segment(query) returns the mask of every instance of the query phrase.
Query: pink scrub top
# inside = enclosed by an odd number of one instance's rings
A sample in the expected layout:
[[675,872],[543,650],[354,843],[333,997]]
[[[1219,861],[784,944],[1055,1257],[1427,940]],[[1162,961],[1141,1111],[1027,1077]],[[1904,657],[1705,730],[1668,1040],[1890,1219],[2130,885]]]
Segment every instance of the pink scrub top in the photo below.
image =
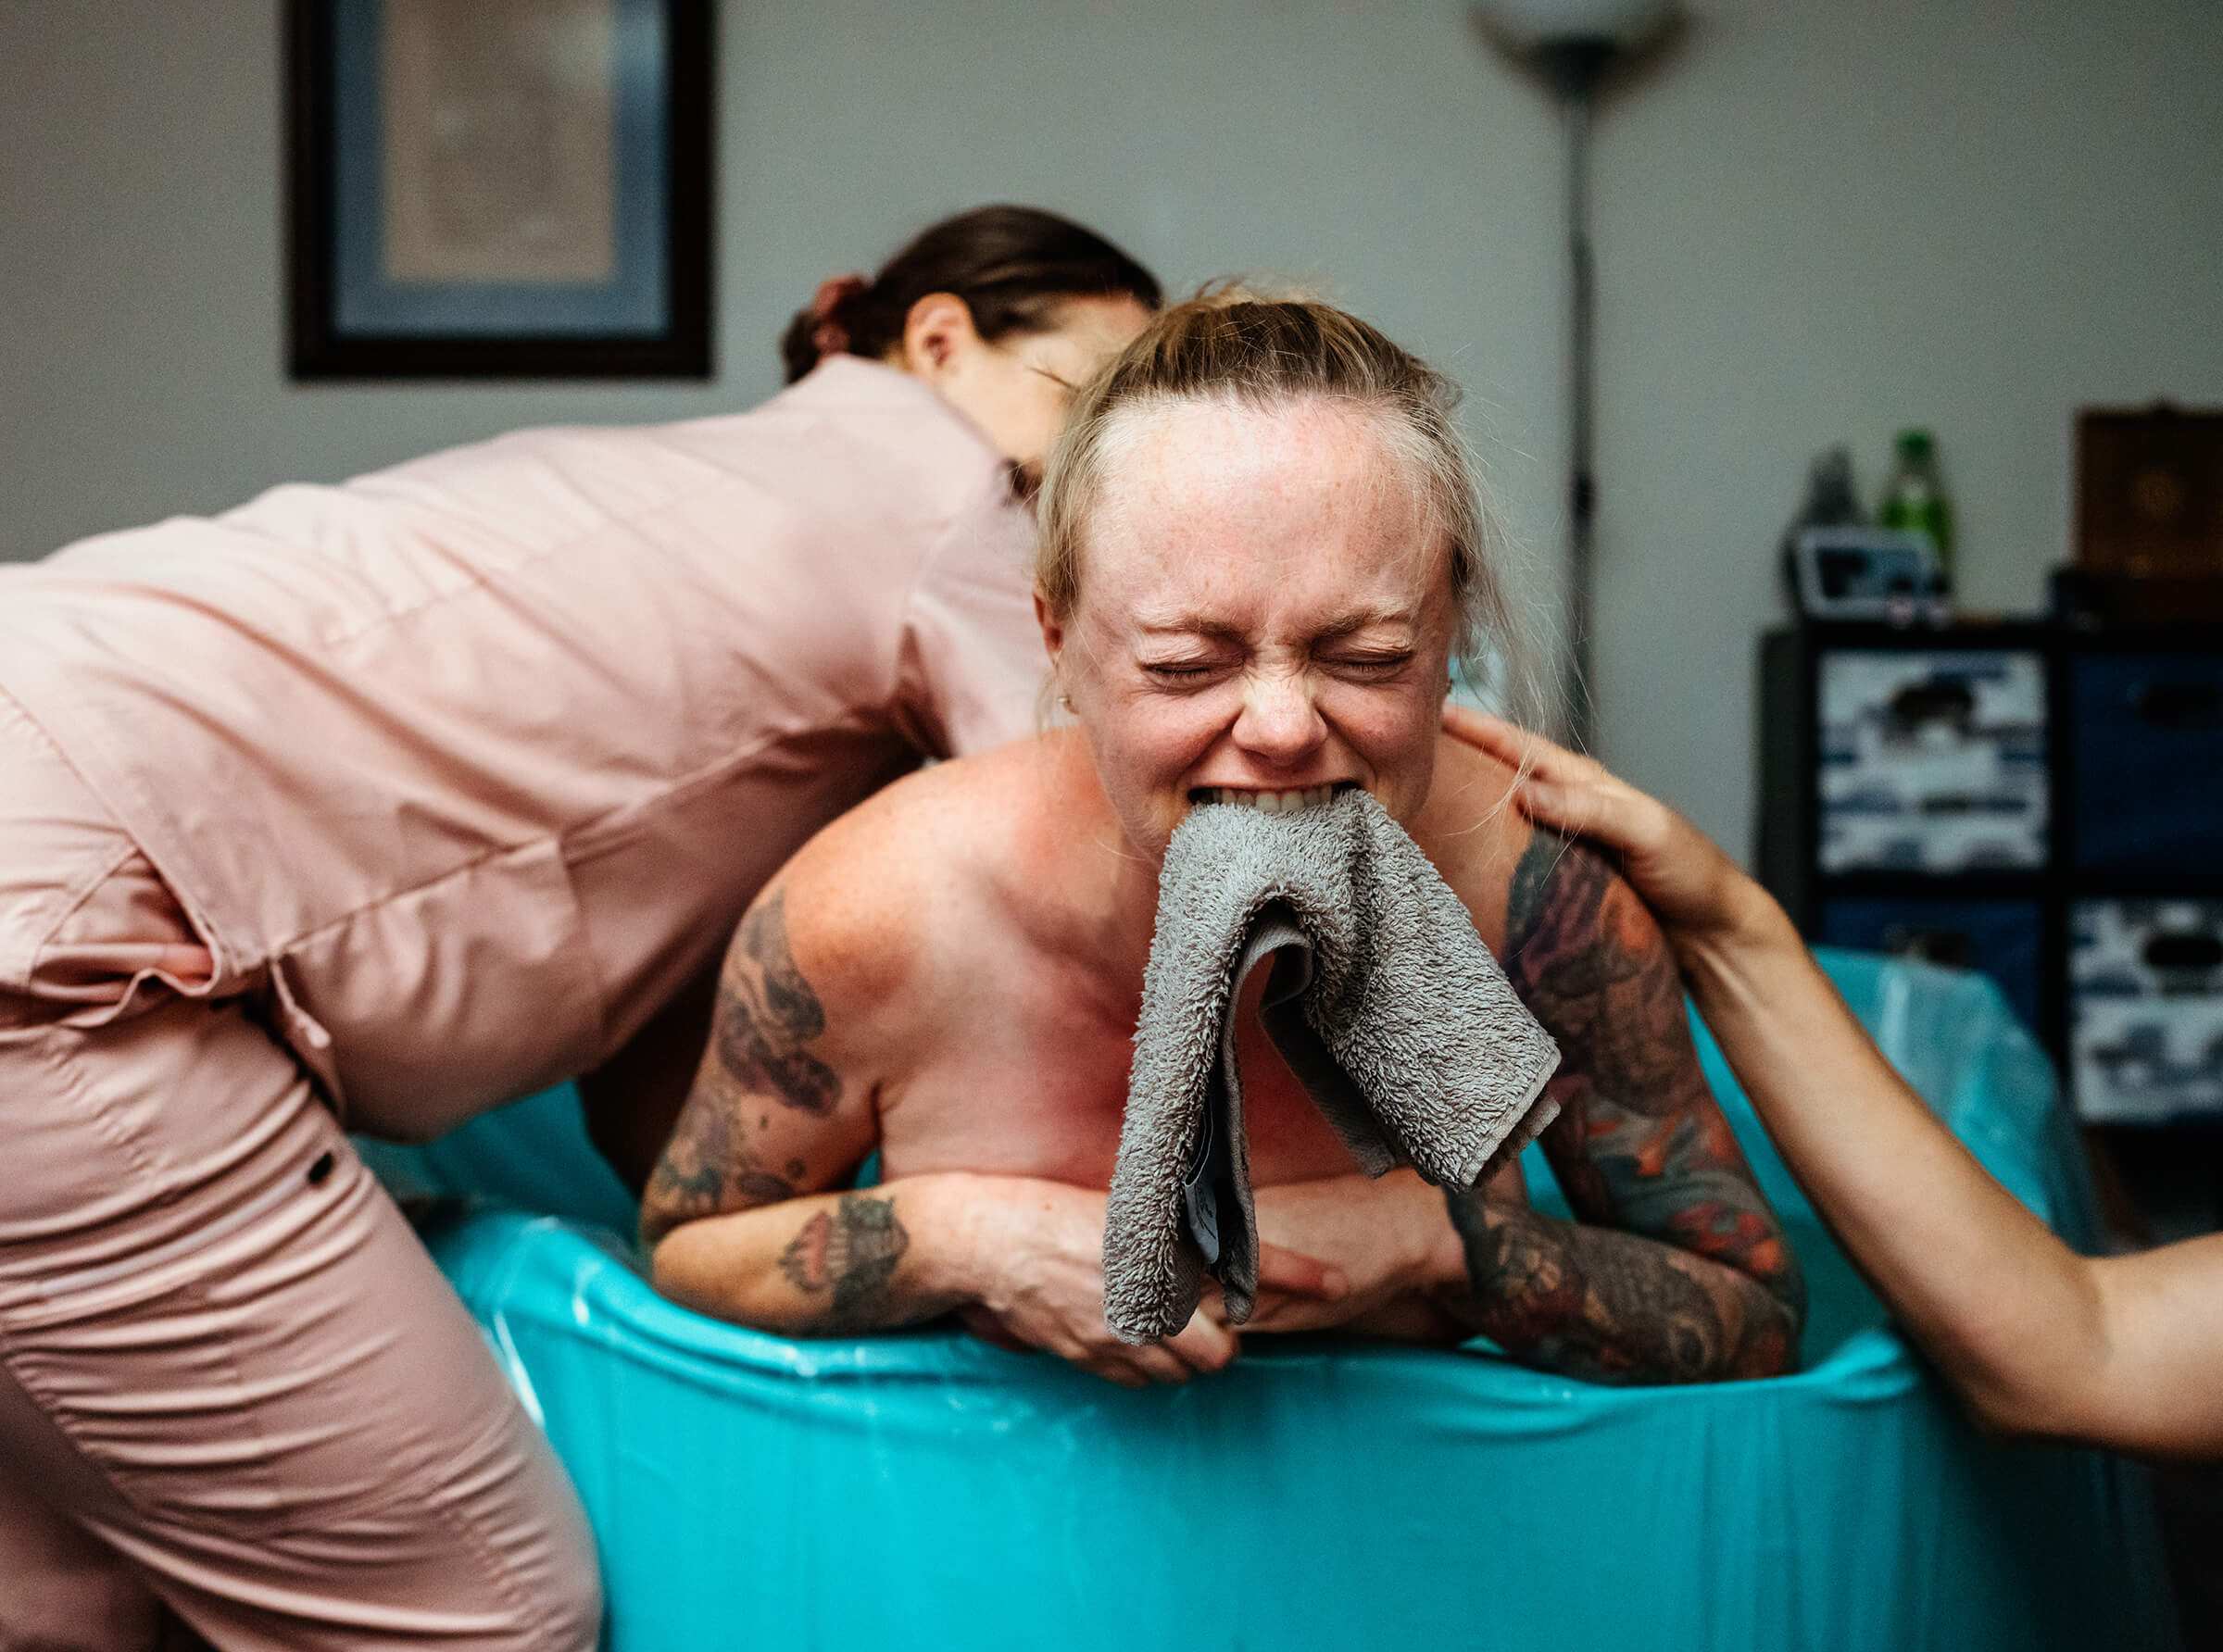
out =
[[843,356],[754,411],[662,427],[525,432],[332,486],[283,486],[215,519],[182,519],[81,541],[40,563],[0,568],[0,682],[48,732],[173,891],[213,957],[211,993],[268,992],[272,1020],[358,1128],[415,1138],[600,1063],[718,954],[750,897],[817,828],[920,759],[998,745],[1029,731],[1046,665],[1028,595],[1032,516],[1014,497],[1004,461],[975,428],[913,378]]

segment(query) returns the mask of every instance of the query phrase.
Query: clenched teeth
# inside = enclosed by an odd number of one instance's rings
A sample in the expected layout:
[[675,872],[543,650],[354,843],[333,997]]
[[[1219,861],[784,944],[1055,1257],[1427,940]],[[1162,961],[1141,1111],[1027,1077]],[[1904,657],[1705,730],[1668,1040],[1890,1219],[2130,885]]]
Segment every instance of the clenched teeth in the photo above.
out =
[[1255,791],[1221,787],[1199,788],[1196,795],[1197,801],[1250,807],[1269,814],[1293,813],[1303,808],[1325,806],[1331,800],[1336,789],[1331,783],[1300,790],[1280,791]]

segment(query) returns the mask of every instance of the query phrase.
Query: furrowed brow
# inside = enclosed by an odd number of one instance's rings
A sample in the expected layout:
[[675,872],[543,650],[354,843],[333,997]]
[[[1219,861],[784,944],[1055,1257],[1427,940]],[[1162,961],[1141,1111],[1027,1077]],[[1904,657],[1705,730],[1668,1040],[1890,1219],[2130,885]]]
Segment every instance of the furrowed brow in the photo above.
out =
[[[1250,633],[1240,625],[1206,616],[1145,612],[1137,617],[1137,630],[1148,636],[1194,636],[1215,640],[1243,641]],[[1331,641],[1346,637],[1377,625],[1411,625],[1417,622],[1418,609],[1408,607],[1385,607],[1351,610],[1330,619],[1312,633],[1315,640]]]
[[1315,634],[1317,640],[1334,640],[1349,636],[1376,625],[1411,625],[1416,621],[1418,612],[1411,607],[1356,609],[1327,621]]
[[1232,623],[1201,616],[1145,615],[1137,627],[1142,633],[1151,636],[1200,636],[1215,640],[1240,640],[1244,634],[1242,628]]

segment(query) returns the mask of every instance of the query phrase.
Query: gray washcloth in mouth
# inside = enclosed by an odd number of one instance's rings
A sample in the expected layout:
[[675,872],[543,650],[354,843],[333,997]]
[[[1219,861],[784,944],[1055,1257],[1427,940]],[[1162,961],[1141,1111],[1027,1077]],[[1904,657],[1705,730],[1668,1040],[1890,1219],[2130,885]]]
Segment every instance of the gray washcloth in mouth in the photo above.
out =
[[1231,1321],[1247,1320],[1256,1302],[1258,1247],[1232,1011],[1250,970],[1274,958],[1261,1015],[1275,1047],[1369,1176],[1408,1162],[1437,1185],[1470,1188],[1532,1140],[1558,1110],[1540,1093],[1560,1060],[1558,1047],[1520,1001],[1458,898],[1412,840],[1371,795],[1352,788],[1322,806],[1274,816],[1238,804],[1198,806],[1174,832],[1164,860],[1122,1138],[1107,1210],[1104,1254],[1106,1322],[1122,1339],[1137,1342],[1178,1332],[1194,1311],[1207,1272],[1219,1279]]

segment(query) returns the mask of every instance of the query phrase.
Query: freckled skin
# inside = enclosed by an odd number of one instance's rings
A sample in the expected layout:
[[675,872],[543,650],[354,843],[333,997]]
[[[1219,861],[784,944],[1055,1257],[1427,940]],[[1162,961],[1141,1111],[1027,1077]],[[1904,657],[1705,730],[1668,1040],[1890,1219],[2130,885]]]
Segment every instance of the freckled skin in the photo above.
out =
[[1335,781],[1362,783],[1399,820],[1410,821],[1429,792],[1454,617],[1443,551],[1414,486],[1383,454],[1373,417],[1321,402],[1265,412],[1188,402],[1127,415],[1133,430],[1113,432],[1124,457],[1108,480],[1085,548],[1081,598],[1072,617],[1043,616],[1046,643],[1129,842],[1156,859],[1200,786],[1289,791]]
[[[1199,787],[1287,791],[1347,782],[1366,786],[1414,833],[1567,1058],[1551,1089],[1564,1109],[1544,1145],[1578,1221],[1554,1220],[1513,1199],[1426,1195],[1455,1277],[1360,1328],[1444,1344],[1482,1331],[1526,1362],[1608,1382],[1677,1382],[1767,1374],[1792,1363],[1803,1307],[1796,1264],[1697,1068],[1674,966],[1654,923],[1604,861],[1535,835],[1503,802],[1511,772],[1438,734],[1454,613],[1443,554],[1416,495],[1363,414],[1327,403],[1258,410],[1194,402],[1149,410],[1124,433],[1087,542],[1075,612],[1043,616],[1045,639],[1081,726],[912,776],[873,799],[809,845],[746,920],[728,959],[720,1027],[643,1211],[647,1237],[708,1213],[760,1211],[801,1311],[853,1329],[909,1320],[962,1304],[916,1294],[899,1262],[922,1219],[903,1203],[903,1179],[948,1171],[1101,1190],[1114,1160],[1163,846]],[[1261,1191],[1350,1175],[1355,1168],[1245,1010],[1242,1039],[1254,1183]],[[871,1209],[811,1198],[876,1148],[891,1191]],[[736,1153],[724,1120],[744,1105],[759,1115],[760,1135]]]

